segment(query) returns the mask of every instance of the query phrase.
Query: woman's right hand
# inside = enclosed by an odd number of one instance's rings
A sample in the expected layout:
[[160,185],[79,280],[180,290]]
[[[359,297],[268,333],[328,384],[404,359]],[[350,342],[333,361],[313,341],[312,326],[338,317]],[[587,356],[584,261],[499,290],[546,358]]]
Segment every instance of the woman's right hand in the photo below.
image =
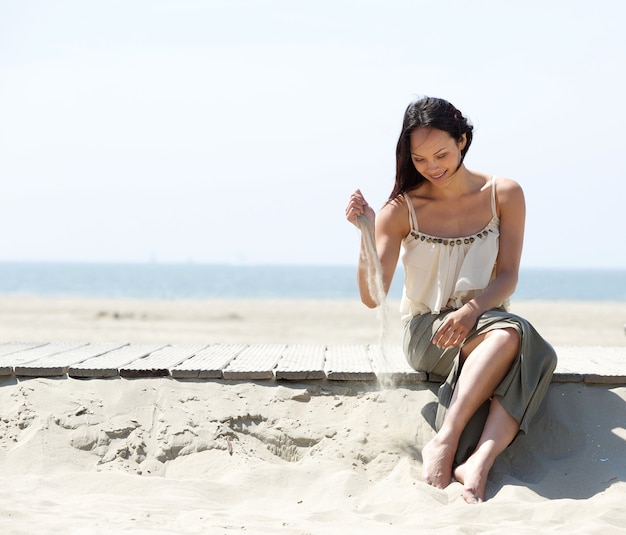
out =
[[346,219],[357,227],[359,226],[357,219],[359,215],[364,215],[372,227],[375,219],[375,212],[369,205],[358,188],[351,196],[346,211]]

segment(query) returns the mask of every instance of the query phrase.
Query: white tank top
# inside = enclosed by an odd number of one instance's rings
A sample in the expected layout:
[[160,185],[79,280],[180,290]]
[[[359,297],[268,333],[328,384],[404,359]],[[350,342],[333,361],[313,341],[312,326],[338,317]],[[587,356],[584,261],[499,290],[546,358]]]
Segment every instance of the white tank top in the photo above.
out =
[[404,250],[402,257],[405,273],[405,281],[401,305],[401,312],[404,320],[418,314],[430,313],[437,314],[446,309],[459,308],[482,292],[495,275],[495,266],[499,248],[499,219],[497,215],[495,190],[496,177],[491,178],[491,199],[492,217],[488,224],[478,233],[456,238],[441,238],[421,233],[418,228],[416,213],[408,194],[404,194],[409,211],[411,232],[402,240]]

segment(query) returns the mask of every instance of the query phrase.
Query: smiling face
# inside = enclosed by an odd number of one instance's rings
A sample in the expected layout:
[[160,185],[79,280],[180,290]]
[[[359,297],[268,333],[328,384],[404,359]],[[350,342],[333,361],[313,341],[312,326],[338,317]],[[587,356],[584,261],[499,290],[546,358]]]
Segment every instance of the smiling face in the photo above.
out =
[[432,184],[440,185],[448,182],[459,168],[462,159],[461,150],[465,147],[466,137],[464,133],[460,141],[456,141],[448,132],[434,128],[427,128],[421,127],[414,130],[410,136],[410,148],[412,161],[417,171]]

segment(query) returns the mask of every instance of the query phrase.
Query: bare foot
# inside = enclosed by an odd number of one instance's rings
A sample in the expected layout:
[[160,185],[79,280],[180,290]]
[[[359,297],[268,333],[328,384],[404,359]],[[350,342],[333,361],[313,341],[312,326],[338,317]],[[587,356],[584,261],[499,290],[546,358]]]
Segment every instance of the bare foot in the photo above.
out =
[[467,503],[474,504],[483,502],[489,471],[493,463],[485,461],[476,455],[472,455],[466,462],[455,468],[454,473],[454,477],[463,484],[463,489],[462,496]]
[[451,483],[452,477],[452,466],[456,449],[456,445],[449,444],[442,440],[437,435],[425,445],[422,451],[423,471],[423,480],[432,486],[443,489]]

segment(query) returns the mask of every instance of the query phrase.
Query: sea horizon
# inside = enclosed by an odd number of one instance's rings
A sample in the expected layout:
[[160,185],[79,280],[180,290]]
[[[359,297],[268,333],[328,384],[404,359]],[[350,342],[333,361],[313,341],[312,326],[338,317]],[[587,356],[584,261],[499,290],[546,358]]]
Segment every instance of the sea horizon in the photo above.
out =
[[[143,263],[99,262],[0,262],[0,295],[27,295],[65,297],[107,297],[152,299],[205,298],[343,299],[359,299],[355,277],[356,265],[316,265],[219,264],[147,262]],[[626,269],[602,268],[551,268],[521,267],[518,286],[512,299],[523,300],[607,301],[626,301]],[[403,271],[399,264],[389,295],[389,299],[401,299]]]

